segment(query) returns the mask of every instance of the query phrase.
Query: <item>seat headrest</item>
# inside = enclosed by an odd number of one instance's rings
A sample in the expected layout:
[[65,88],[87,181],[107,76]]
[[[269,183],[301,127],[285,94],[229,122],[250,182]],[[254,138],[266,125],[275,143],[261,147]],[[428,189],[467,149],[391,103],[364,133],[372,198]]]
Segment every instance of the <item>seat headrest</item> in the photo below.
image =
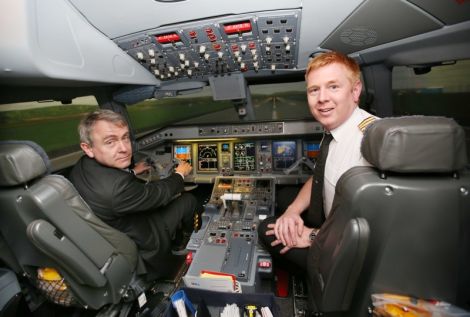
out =
[[0,141],[0,186],[12,186],[24,184],[40,176],[47,174],[51,171],[49,158],[43,149],[37,144],[31,141]]
[[404,173],[437,172],[450,172],[459,170],[465,167],[467,162],[465,143],[465,131],[452,119],[441,117],[417,116],[387,118],[377,120],[366,129],[361,148],[362,155],[367,161],[380,170]]

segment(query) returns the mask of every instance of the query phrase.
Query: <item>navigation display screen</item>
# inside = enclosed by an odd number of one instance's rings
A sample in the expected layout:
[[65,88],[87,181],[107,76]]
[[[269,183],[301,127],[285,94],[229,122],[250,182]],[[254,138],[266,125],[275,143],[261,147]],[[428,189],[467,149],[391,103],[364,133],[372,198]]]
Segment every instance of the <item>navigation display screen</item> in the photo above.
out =
[[297,150],[295,141],[272,141],[272,150],[273,170],[282,170],[292,165],[296,160],[296,156]]
[[233,167],[234,171],[254,171],[256,168],[256,157],[255,142],[245,142],[243,143],[234,143],[234,152]]
[[217,144],[198,144],[198,171],[218,171],[218,157]]

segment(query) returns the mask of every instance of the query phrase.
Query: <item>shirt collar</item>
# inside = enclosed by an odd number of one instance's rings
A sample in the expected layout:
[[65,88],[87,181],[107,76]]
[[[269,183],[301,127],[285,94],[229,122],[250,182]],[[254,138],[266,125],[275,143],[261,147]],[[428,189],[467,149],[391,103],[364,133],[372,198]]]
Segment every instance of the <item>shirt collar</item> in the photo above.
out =
[[349,118],[342,124],[336,128],[330,131],[330,132],[333,136],[334,140],[339,143],[340,142],[346,139],[351,132],[357,125],[357,118],[359,117],[360,111],[358,106],[356,106]]

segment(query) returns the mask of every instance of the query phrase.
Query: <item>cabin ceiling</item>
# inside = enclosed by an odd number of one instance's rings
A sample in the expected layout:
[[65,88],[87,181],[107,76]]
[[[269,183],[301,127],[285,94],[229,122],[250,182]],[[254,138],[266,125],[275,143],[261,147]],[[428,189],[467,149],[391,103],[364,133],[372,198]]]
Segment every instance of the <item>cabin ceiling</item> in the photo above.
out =
[[470,1],[460,0],[433,1],[425,0],[322,0],[310,1],[292,0],[223,2],[214,0],[180,1],[132,0],[8,0],[0,2],[0,86],[0,93],[15,87],[42,87],[52,90],[56,87],[80,87],[81,92],[99,87],[130,85],[163,87],[177,83],[199,81],[208,82],[222,76],[241,73],[248,83],[301,80],[310,55],[323,50],[338,50],[354,57],[363,65],[382,63],[392,66],[409,64],[430,63],[437,61],[470,58]]

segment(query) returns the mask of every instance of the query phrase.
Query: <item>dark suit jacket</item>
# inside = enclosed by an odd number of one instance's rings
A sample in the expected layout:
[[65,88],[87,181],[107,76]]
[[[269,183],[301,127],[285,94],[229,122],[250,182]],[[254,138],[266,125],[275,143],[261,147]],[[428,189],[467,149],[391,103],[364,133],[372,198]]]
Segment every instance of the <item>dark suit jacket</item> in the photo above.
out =
[[153,216],[158,213],[158,208],[163,206],[170,202],[174,196],[184,190],[184,180],[180,175],[174,174],[165,179],[147,183],[143,181],[126,171],[101,165],[95,160],[84,155],[71,170],[70,179],[80,194],[98,217],[113,227],[129,235],[137,244],[144,259],[150,257],[159,252],[159,230],[165,230],[159,227],[158,217]]

